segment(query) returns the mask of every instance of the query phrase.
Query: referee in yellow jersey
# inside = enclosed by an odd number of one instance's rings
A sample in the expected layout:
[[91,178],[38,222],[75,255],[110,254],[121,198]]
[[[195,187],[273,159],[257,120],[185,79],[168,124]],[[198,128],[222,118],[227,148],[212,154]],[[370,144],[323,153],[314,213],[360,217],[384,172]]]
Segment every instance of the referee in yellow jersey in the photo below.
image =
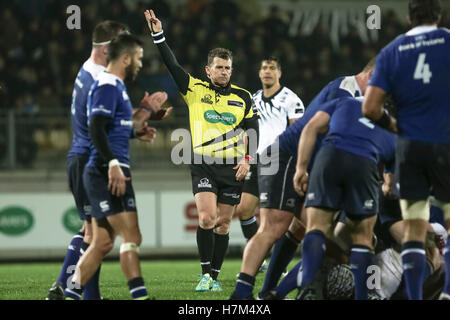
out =
[[[147,10],[145,14],[154,42],[157,46],[164,62],[175,81],[189,109],[190,124],[193,152],[192,162],[190,165],[193,190],[199,218],[199,226],[197,230],[197,243],[202,271],[202,277],[195,291],[220,291],[221,287],[217,279],[229,244],[229,228],[235,205],[239,204],[244,180],[250,168],[249,162],[255,163],[258,129],[258,121],[250,92],[230,83],[232,71],[232,54],[229,50],[222,48],[213,49],[209,52],[207,64],[205,68],[209,81],[202,81],[191,76],[180,66],[165,40],[161,21],[157,19],[153,10]],[[245,139],[245,131],[249,139]]]

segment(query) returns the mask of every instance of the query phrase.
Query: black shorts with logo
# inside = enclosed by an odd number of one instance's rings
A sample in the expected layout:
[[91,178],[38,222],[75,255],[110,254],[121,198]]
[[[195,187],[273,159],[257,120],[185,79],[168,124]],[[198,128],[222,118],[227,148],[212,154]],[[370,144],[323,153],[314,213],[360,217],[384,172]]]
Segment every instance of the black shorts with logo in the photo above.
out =
[[379,208],[379,176],[376,162],[370,159],[336,148],[325,146],[318,151],[309,179],[309,183],[305,199],[305,207],[315,207],[326,208],[336,210],[345,210],[347,217],[352,220],[356,220],[366,218],[372,216],[378,212]]
[[[268,155],[270,158],[270,162],[266,163],[262,163],[258,165],[258,181],[260,204],[260,208],[265,208],[276,209],[291,212],[298,218],[300,214],[300,210],[303,200],[296,192],[293,186],[293,177],[295,173],[296,159],[280,149],[273,147]],[[272,170],[268,168],[275,168]]]
[[245,178],[243,187],[242,192],[245,193],[251,194],[258,198],[259,198],[258,177],[258,166],[257,164],[253,164],[250,166],[250,170]]
[[[124,212],[137,212],[135,196],[131,181],[132,180],[126,181],[126,190],[125,195],[119,197],[112,195],[108,188],[108,167],[88,166],[90,167],[85,167],[83,178],[84,185],[92,207],[92,216],[98,220],[108,216]],[[121,166],[123,174],[127,177],[131,177],[129,168]]]
[[80,155],[71,156],[67,158],[66,165],[66,171],[67,173],[69,186],[74,198],[80,219],[84,221],[84,220],[91,221],[91,206],[83,184],[83,174],[84,168],[89,159],[89,155]]
[[430,194],[433,194],[438,201],[450,202],[450,144],[436,144],[412,141],[399,137],[398,139],[396,153],[396,177],[400,186],[400,199],[415,200],[427,199]]
[[218,203],[233,205],[236,205],[240,202],[243,184],[243,181],[237,181],[235,177],[237,170],[233,169],[237,164],[203,164],[191,164],[190,168],[192,180],[192,187],[194,195],[200,192],[212,192],[216,194],[218,199]]

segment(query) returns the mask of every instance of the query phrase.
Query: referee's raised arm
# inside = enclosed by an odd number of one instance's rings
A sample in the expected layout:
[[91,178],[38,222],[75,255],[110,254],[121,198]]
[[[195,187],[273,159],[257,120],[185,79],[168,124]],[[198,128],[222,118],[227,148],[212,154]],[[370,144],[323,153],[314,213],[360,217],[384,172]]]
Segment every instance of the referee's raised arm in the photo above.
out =
[[165,64],[175,81],[179,89],[182,94],[186,94],[188,89],[189,81],[189,76],[187,72],[181,67],[173,53],[169,47],[166,43],[161,21],[158,18],[157,19],[153,10],[146,10],[145,15],[151,34],[153,38],[153,41],[157,46],[160,52],[162,58]]

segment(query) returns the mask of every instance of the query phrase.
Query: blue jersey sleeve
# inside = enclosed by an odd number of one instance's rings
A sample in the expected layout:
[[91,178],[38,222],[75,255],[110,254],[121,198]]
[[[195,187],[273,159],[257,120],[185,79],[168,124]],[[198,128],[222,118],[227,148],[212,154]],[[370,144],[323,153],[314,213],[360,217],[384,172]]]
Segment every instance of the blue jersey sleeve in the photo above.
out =
[[99,115],[111,118],[115,115],[116,108],[119,103],[119,91],[116,86],[111,85],[107,84],[98,87],[93,90],[92,95],[90,107],[90,115]]
[[322,111],[328,113],[330,116],[331,117],[334,112],[337,108],[338,104],[337,101],[341,99],[334,99],[330,101],[329,101],[322,105],[319,111]]
[[386,48],[379,53],[376,59],[375,68],[370,80],[369,85],[375,86],[380,88],[384,90],[385,92],[389,92],[391,87],[390,83],[389,74],[389,61]]

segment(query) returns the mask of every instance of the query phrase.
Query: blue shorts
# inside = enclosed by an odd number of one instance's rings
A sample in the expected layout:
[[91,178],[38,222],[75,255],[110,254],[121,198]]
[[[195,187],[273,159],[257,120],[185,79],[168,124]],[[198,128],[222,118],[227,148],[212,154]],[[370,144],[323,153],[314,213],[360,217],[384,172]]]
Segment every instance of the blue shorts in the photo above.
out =
[[434,194],[436,199],[445,202],[450,202],[450,144],[434,144],[407,140],[399,137],[396,152],[396,177],[400,185],[400,198],[408,200],[420,200],[427,199],[430,194]]
[[352,220],[356,220],[366,218],[374,215],[378,212],[379,206],[379,176],[376,162],[367,158],[356,155],[346,151],[331,147],[325,146],[320,149],[316,157],[309,179],[309,183],[305,201],[305,207],[316,207],[325,208],[333,210],[344,210],[348,218]]
[[74,198],[80,219],[84,221],[84,220],[91,221],[91,206],[87,195],[84,188],[83,181],[83,171],[85,166],[89,159],[89,155],[80,155],[82,154],[68,157],[66,163],[66,171],[67,173],[69,186]]
[[[131,181],[126,181],[126,191],[124,196],[118,197],[112,195],[108,188],[108,167],[100,168],[96,166],[89,166],[84,169],[83,180],[85,188],[92,206],[92,216],[98,220],[106,217],[112,215],[124,212],[137,212],[135,196]],[[123,174],[127,177],[131,177],[129,168],[121,167]]]

